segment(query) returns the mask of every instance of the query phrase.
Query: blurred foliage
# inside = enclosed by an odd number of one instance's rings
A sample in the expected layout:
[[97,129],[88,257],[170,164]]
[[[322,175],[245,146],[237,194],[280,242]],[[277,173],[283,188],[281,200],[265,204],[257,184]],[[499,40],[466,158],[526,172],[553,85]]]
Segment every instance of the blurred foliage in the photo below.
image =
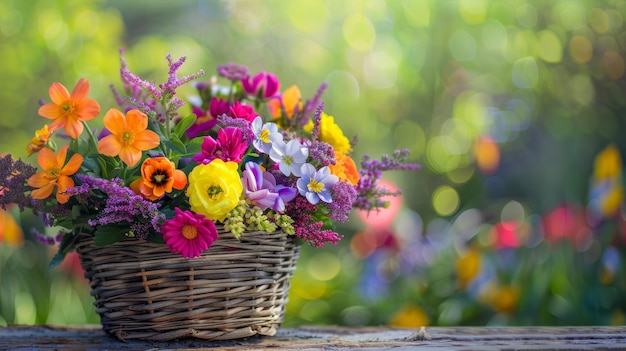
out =
[[[131,70],[160,82],[165,75],[165,55],[187,56],[186,73],[204,69],[211,75],[218,64],[233,62],[247,65],[253,74],[263,69],[278,74],[283,88],[297,83],[305,96],[312,96],[323,80],[330,85],[324,96],[326,111],[335,116],[347,135],[359,134],[355,155],[366,153],[376,157],[395,148],[408,148],[423,170],[408,174],[391,174],[388,179],[404,190],[404,197],[387,212],[357,217],[341,229],[347,236],[338,246],[317,250],[305,247],[293,283],[285,324],[399,325],[571,325],[624,324],[626,313],[624,255],[623,157],[626,153],[626,105],[624,81],[626,50],[626,0],[494,0],[198,1],[100,0],[32,1],[4,0],[0,5],[0,80],[6,82],[0,94],[4,107],[0,115],[0,151],[26,157],[25,146],[36,128],[38,99],[46,97],[49,84],[57,80],[71,87],[80,76],[90,79],[92,94],[104,106],[114,105],[108,84],[118,84],[118,48],[125,47]],[[26,228],[39,222],[26,216],[15,225],[5,218],[0,236],[0,323],[98,323],[86,287],[73,267],[47,271],[47,248],[34,242]]]

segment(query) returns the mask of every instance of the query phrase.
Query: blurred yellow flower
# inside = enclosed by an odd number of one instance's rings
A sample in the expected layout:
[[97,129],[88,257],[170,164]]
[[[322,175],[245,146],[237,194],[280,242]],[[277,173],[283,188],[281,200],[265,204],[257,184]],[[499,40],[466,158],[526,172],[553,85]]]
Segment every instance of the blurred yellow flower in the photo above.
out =
[[389,325],[394,327],[411,328],[415,328],[429,325],[430,320],[426,313],[420,308],[412,304],[406,304],[399,310],[393,315],[389,321]]
[[190,173],[188,179],[189,186],[185,193],[189,198],[190,207],[193,212],[203,214],[209,219],[223,222],[226,218],[228,213],[237,206],[243,188],[238,171],[238,164],[234,162],[225,162],[220,159],[215,159],[208,164],[202,164],[195,167]]
[[468,250],[465,254],[459,257],[456,262],[457,282],[460,287],[465,288],[468,284],[478,273],[480,269],[481,259],[480,253],[475,249],[473,248]]
[[624,200],[624,189],[622,175],[622,160],[619,151],[615,145],[611,144],[599,153],[594,160],[594,168],[590,186],[589,195],[591,208],[606,218],[611,218],[617,213]]
[[480,292],[480,300],[484,303],[492,307],[496,311],[500,313],[509,314],[513,313],[517,307],[519,299],[519,291],[517,287],[509,285],[500,285],[494,282],[490,282],[483,287]]

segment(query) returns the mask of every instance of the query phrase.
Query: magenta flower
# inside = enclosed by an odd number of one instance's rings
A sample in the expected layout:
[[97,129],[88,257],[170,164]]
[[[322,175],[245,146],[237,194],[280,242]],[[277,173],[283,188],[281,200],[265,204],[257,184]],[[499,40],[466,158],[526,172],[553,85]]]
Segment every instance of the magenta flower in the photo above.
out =
[[227,114],[229,111],[229,105],[227,100],[213,97],[210,102],[208,111],[203,110],[200,106],[192,106],[192,111],[197,117],[195,122],[186,132],[187,136],[192,139],[203,133],[210,131],[218,122],[217,117],[223,114]]
[[276,181],[273,175],[268,172],[264,172],[258,164],[254,162],[247,162],[243,173],[242,182],[244,185],[244,192],[246,197],[255,205],[262,209],[271,208],[275,211],[280,213],[284,212],[286,203],[294,199],[297,194],[297,189],[280,185],[276,185]]
[[237,101],[231,107],[230,105],[229,114],[230,116],[236,118],[241,118],[246,120],[251,123],[258,115],[255,111],[253,107],[249,105],[244,105]]
[[207,250],[218,237],[218,233],[214,223],[201,214],[195,214],[190,211],[183,211],[175,207],[176,214],[172,219],[165,221],[162,227],[163,238],[173,253],[180,253],[183,257],[192,258],[200,256],[203,251]]
[[241,81],[243,89],[247,94],[256,96],[262,99],[268,99],[274,97],[278,93],[280,85],[278,79],[274,74],[263,71],[257,75],[251,78],[249,77]]
[[210,136],[205,136],[201,146],[201,152],[193,156],[193,160],[199,164],[207,164],[217,158],[221,159],[225,162],[231,161],[239,163],[244,155],[248,145],[244,140],[242,131],[238,128],[234,127],[226,127],[219,130],[217,136],[217,141]]

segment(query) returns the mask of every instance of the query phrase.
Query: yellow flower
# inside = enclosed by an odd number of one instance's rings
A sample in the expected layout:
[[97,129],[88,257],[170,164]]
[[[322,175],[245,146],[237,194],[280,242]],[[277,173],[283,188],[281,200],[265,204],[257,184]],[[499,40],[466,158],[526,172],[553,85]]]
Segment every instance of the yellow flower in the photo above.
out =
[[624,189],[622,181],[622,160],[619,151],[615,145],[611,144],[599,153],[594,160],[594,168],[590,186],[590,200],[592,207],[606,218],[611,218],[618,214],[624,200]]
[[[329,144],[333,147],[336,153],[348,154],[351,150],[350,142],[341,129],[335,122],[333,117],[322,112],[319,138],[320,140]],[[309,133],[313,130],[313,122],[311,120],[304,128],[305,131]]]
[[208,219],[216,221],[224,221],[228,213],[237,206],[243,188],[238,171],[238,164],[234,162],[225,162],[220,159],[215,159],[208,164],[202,164],[195,167],[190,173],[188,179],[189,186],[185,193],[189,198],[190,207],[193,212],[205,215]]
[[472,280],[477,276],[480,270],[481,261],[481,257],[479,252],[475,249],[470,249],[462,256],[457,259],[456,263],[457,277],[457,281],[459,285],[464,289],[469,283]]
[[36,152],[40,151],[49,141],[49,139],[52,133],[49,129],[47,123],[42,129],[35,131],[35,135],[27,146],[26,149],[29,156]]
[[428,315],[419,307],[415,305],[411,304],[407,304],[404,306],[392,316],[389,322],[391,326],[403,328],[416,328],[425,326],[429,325],[430,321]]

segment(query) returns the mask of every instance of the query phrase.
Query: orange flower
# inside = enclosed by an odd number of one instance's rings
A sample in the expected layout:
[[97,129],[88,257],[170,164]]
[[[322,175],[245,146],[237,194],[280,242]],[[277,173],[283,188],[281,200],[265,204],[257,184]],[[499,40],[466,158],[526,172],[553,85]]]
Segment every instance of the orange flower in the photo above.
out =
[[65,165],[68,147],[67,145],[60,149],[58,155],[55,155],[53,151],[44,147],[38,155],[38,165],[44,170],[33,175],[27,180],[28,185],[38,189],[32,191],[31,196],[36,199],[46,199],[51,195],[55,186],[58,186],[56,198],[59,203],[66,203],[71,195],[65,194],[66,190],[74,186],[74,182],[69,176],[77,172],[83,161],[83,157],[75,153]]
[[301,110],[302,106],[301,97],[301,93],[298,87],[294,85],[290,87],[284,91],[280,98],[271,99],[268,103],[268,107],[273,118],[280,118],[282,114],[281,107],[281,100],[288,118],[293,116],[296,107]]
[[36,131],[34,136],[31,140],[29,144],[27,145],[26,150],[29,156],[36,152],[40,150],[47,144],[52,133],[49,129],[47,124],[41,129]]
[[4,242],[13,247],[21,247],[24,241],[24,235],[20,225],[16,221],[14,217],[11,214],[4,210],[0,209],[0,245]]
[[152,149],[158,146],[160,142],[157,134],[153,131],[147,130],[148,122],[148,117],[143,113],[138,110],[129,110],[125,116],[119,109],[111,108],[105,115],[103,120],[105,127],[112,133],[98,141],[98,153],[108,156],[119,156],[121,160],[130,167],[135,166],[141,159],[143,151]]
[[360,177],[358,170],[354,161],[350,156],[340,153],[335,153],[336,165],[329,165],[330,170],[332,174],[336,175],[341,180],[346,181],[353,185],[357,185]]
[[53,131],[59,129],[64,128],[67,135],[76,140],[83,131],[83,125],[80,121],[86,121],[95,118],[100,112],[100,107],[96,100],[87,97],[89,89],[89,82],[85,79],[80,79],[74,88],[71,95],[63,85],[57,82],[53,83],[49,89],[49,93],[52,103],[47,103],[40,107],[38,111],[39,115],[52,120],[49,128]]
[[175,169],[174,163],[165,157],[155,157],[146,159],[143,163],[141,169],[142,178],[135,180],[130,186],[136,193],[142,195],[149,200],[153,201],[170,192],[174,189],[182,190],[187,183],[187,177],[183,171]]

